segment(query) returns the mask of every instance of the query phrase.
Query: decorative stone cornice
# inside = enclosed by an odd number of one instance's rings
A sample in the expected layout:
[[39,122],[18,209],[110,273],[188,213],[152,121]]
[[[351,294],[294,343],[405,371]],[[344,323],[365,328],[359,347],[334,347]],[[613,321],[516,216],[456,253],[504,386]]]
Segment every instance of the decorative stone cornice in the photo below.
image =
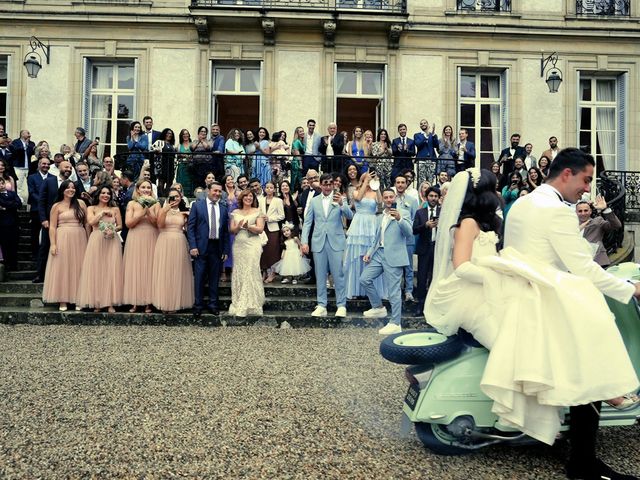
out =
[[203,16],[199,16],[194,19],[198,35],[198,42],[201,44],[210,44],[209,31],[208,18]]
[[264,37],[263,42],[265,46],[271,46],[275,45],[275,20],[270,18],[263,18],[261,21],[261,26],[263,31]]
[[337,25],[334,20],[330,20],[323,23],[324,40],[324,47],[335,47],[335,36]]
[[398,49],[399,47],[400,36],[403,29],[403,24],[392,24],[389,29],[388,42],[390,49]]

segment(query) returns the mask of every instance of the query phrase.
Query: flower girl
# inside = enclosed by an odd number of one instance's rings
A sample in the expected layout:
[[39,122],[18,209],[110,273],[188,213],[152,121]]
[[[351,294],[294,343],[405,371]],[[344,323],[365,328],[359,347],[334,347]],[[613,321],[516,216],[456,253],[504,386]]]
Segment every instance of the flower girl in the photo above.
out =
[[309,259],[303,256],[300,250],[300,241],[298,237],[294,235],[295,228],[293,224],[289,222],[285,222],[282,227],[282,234],[284,241],[284,247],[280,261],[276,262],[273,266],[274,271],[283,277],[281,284],[290,283],[297,284],[297,277],[303,275],[308,272],[311,268]]

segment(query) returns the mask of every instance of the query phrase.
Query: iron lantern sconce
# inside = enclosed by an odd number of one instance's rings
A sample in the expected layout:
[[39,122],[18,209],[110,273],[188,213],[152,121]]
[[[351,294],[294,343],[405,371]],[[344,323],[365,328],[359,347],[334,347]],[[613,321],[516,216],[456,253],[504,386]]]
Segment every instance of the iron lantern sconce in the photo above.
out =
[[42,58],[37,51],[39,49],[41,50],[46,59],[46,63],[50,64],[50,44],[46,45],[33,35],[29,41],[31,51],[25,57],[23,64],[25,67],[30,78],[37,78],[37,76],[42,67]]
[[552,54],[546,57],[542,53],[541,64],[541,77],[545,77],[544,71],[548,64],[551,63],[552,67],[547,73],[545,80],[549,89],[549,93],[556,93],[558,90],[562,82],[562,73],[560,69],[555,66],[558,60],[558,55],[555,51]]

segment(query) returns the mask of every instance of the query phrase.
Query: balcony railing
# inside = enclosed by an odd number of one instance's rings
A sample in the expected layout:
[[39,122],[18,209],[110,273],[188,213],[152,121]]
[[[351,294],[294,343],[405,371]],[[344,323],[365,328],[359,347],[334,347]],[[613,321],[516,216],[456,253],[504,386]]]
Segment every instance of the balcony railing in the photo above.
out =
[[457,9],[464,11],[489,12],[511,12],[511,0],[457,0]]
[[381,11],[379,12],[402,14],[406,13],[406,0],[192,0],[191,4],[192,8],[200,8],[233,7],[245,9],[286,10],[305,10],[328,11],[355,11],[371,13]]
[[577,0],[576,5],[576,14],[581,15],[617,16],[630,16],[630,0]]

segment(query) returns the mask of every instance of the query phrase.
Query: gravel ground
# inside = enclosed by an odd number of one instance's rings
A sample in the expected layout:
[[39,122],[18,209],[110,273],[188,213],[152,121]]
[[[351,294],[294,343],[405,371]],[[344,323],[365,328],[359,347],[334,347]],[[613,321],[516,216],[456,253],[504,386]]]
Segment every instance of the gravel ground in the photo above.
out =
[[[561,479],[566,446],[493,447],[466,457],[440,457],[424,449],[414,434],[402,439],[399,433],[401,406],[406,387],[402,368],[384,361],[377,353],[379,338],[373,329],[311,329],[160,327],[12,326],[0,325],[0,477],[4,479],[57,478],[186,478],[461,479]],[[604,459],[626,471],[637,471],[640,455],[638,427],[603,430],[601,440]]]

